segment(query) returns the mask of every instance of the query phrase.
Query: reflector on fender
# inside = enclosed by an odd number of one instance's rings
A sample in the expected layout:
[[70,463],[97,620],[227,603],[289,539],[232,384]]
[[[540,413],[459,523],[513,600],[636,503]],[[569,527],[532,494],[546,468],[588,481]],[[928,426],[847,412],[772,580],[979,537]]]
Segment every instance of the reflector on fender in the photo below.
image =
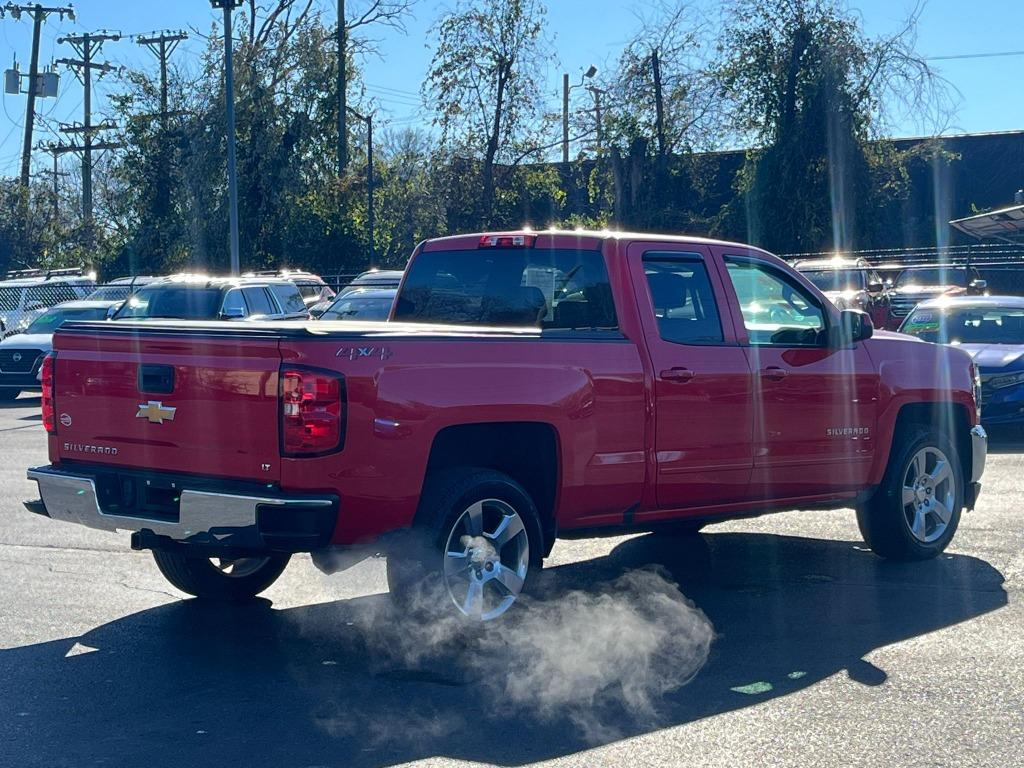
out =
[[485,235],[481,237],[478,246],[480,248],[519,248],[534,247],[537,235],[528,234],[526,235]]

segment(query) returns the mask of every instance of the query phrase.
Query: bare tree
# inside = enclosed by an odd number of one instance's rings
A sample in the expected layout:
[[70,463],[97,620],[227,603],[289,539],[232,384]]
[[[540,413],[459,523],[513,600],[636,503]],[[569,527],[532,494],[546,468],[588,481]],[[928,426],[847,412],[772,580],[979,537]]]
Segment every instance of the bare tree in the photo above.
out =
[[495,166],[499,161],[518,162],[537,148],[541,119],[539,99],[542,65],[550,56],[542,31],[546,8],[540,0],[464,0],[454,11],[443,16],[433,29],[438,41],[424,90],[425,99],[433,106],[443,145],[451,152],[465,155],[481,164],[482,216],[486,224],[492,215],[495,195]]

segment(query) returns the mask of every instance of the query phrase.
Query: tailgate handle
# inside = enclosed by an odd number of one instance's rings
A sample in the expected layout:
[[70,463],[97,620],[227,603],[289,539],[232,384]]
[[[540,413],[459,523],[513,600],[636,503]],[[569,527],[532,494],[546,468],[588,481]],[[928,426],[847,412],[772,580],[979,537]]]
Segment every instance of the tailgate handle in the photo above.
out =
[[138,388],[140,393],[157,394],[170,394],[174,392],[175,378],[175,370],[173,366],[144,364],[139,366],[138,373]]

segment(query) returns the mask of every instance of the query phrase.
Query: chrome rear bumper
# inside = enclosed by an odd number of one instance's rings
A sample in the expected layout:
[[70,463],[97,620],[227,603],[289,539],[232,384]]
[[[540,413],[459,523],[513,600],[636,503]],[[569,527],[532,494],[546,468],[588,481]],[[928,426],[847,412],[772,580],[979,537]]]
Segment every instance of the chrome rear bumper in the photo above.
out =
[[28,470],[27,476],[38,483],[41,501],[25,503],[30,510],[57,520],[75,523],[99,530],[141,532],[181,542],[210,545],[227,544],[238,546],[260,547],[266,544],[260,529],[260,516],[270,511],[325,511],[335,508],[338,499],[327,497],[298,497],[250,495],[189,489],[185,480],[179,495],[177,519],[126,515],[104,512],[99,502],[95,478],[85,473],[72,472],[49,467],[41,467]]

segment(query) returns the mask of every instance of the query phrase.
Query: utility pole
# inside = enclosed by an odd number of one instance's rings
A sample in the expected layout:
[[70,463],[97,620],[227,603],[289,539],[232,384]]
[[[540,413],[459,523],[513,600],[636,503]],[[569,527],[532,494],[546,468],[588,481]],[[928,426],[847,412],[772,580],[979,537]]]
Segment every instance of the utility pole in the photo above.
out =
[[172,186],[171,177],[172,173],[171,160],[172,152],[169,134],[171,114],[181,114],[169,110],[168,60],[183,40],[189,39],[185,31],[173,31],[165,30],[159,33],[136,36],[136,43],[149,49],[158,59],[160,70],[160,139],[158,143],[157,168],[158,177],[154,181],[156,193],[152,211],[158,219],[165,220],[171,209]]
[[168,125],[169,112],[168,99],[168,62],[170,57],[183,40],[188,39],[188,34],[182,31],[172,32],[166,30],[161,33],[136,37],[136,43],[147,48],[158,58],[160,65],[161,91],[161,105],[160,112],[162,127],[166,132]]
[[233,10],[241,5],[244,0],[210,0],[213,9],[223,9],[224,29],[224,52],[226,119],[227,168],[228,178],[231,275],[240,275],[239,231],[238,210],[236,138],[235,117],[233,57],[232,16]]
[[346,53],[347,39],[345,0],[338,0],[338,21],[337,36],[338,58],[337,88],[338,92],[338,172],[340,177],[345,173],[348,162],[347,122],[347,57]]
[[375,244],[375,222],[373,144],[373,115],[363,115],[349,107],[348,112],[358,119],[366,123],[367,129],[367,211],[370,267],[376,267]]
[[664,127],[664,112],[661,75],[658,48],[652,50],[651,60],[655,93],[656,121],[656,129],[658,144],[659,157],[664,160],[666,152],[666,141]]
[[59,222],[60,207],[59,194],[59,182],[60,178],[69,176],[68,173],[60,171],[59,163],[59,159],[61,152],[57,151],[56,145],[51,144],[46,146],[41,144],[38,148],[52,154],[53,160],[52,178],[53,182],[53,213],[54,223]]
[[38,95],[39,75],[38,59],[42,24],[49,15],[57,13],[63,21],[65,15],[74,21],[74,10],[71,6],[55,7],[45,7],[38,3],[27,5],[18,5],[10,2],[0,10],[0,18],[6,10],[14,18],[19,20],[22,13],[31,14],[33,21],[33,37],[29,75],[28,100],[26,115],[20,180],[23,188],[28,189],[30,180],[30,169],[35,116],[35,103]]
[[70,44],[78,55],[79,59],[59,59],[56,63],[65,65],[73,70],[83,85],[84,90],[83,107],[83,123],[79,126],[61,126],[62,132],[82,135],[82,145],[80,149],[82,157],[82,194],[83,216],[87,228],[91,231],[93,216],[93,204],[92,187],[94,138],[97,133],[117,128],[113,123],[107,122],[94,126],[92,122],[92,71],[99,71],[100,76],[116,71],[116,67],[106,62],[95,63],[92,59],[100,53],[105,42],[115,42],[121,39],[121,34],[102,31],[98,33],[92,33],[58,38],[58,44]]

